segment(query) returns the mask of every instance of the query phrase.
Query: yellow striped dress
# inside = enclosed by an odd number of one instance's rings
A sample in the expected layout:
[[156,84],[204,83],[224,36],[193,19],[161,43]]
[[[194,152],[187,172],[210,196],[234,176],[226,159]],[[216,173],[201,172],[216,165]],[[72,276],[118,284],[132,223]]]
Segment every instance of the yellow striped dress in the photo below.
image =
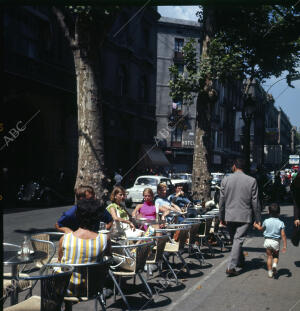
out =
[[[105,234],[100,234],[94,239],[82,239],[77,237],[72,234],[74,233],[69,233],[64,235],[63,244],[62,242],[63,256],[61,262],[65,264],[81,264],[99,261],[100,258],[107,245],[107,238]],[[81,272],[75,269],[71,277],[68,292],[70,295],[76,292],[76,296],[82,296],[81,293],[83,289],[84,291],[86,280],[86,276]]]

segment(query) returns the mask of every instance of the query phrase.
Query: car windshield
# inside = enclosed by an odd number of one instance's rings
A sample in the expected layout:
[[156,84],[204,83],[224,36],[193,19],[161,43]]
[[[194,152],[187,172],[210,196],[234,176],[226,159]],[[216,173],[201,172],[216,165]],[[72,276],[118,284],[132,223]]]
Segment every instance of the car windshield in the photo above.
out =
[[151,185],[156,186],[157,184],[157,180],[153,178],[140,178],[136,181],[136,185]]
[[183,175],[179,174],[176,174],[172,175],[172,178],[175,179],[179,179],[188,180],[189,179],[189,175],[187,175],[181,174]]

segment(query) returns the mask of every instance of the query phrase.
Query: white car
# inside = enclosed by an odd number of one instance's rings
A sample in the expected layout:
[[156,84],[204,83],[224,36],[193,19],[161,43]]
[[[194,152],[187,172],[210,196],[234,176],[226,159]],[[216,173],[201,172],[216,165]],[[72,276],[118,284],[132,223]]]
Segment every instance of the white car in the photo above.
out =
[[221,182],[225,175],[226,174],[222,173],[216,172],[218,173],[211,173],[212,180],[211,181],[211,188],[214,189],[215,189],[216,186],[220,186]]
[[145,188],[151,188],[153,191],[155,196],[157,192],[157,185],[162,182],[166,183],[167,186],[169,190],[172,190],[173,186],[171,181],[169,178],[162,176],[148,175],[144,175],[146,176],[139,176],[136,180],[133,186],[133,187],[126,189],[127,199],[131,199],[133,203],[141,203],[143,199],[143,192]]
[[190,191],[191,191],[192,183],[192,174],[184,173],[173,173],[171,176],[171,181],[174,186],[177,184],[187,184],[187,190]]

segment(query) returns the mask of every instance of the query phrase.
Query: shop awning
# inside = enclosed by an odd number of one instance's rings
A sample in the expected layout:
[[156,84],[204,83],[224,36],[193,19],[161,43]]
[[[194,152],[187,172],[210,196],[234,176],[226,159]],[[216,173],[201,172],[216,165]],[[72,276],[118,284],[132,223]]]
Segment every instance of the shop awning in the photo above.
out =
[[170,164],[168,160],[162,150],[155,146],[145,145],[143,145],[142,148],[142,156],[144,157],[144,161],[145,165],[149,167],[153,167],[157,166],[162,167],[170,166]]

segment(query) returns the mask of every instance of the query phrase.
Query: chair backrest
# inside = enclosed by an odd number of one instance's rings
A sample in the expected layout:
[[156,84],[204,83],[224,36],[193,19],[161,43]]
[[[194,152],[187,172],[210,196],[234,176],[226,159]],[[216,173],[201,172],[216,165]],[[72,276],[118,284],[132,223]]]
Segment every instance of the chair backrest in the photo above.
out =
[[204,221],[206,222],[205,235],[206,237],[210,232],[211,227],[212,229],[213,218],[208,218]]
[[46,253],[47,255],[48,256],[44,259],[39,261],[43,265],[44,265],[50,262],[51,260],[54,256],[56,252],[56,248],[54,244],[50,241],[50,237],[49,234],[35,234],[30,237],[31,243],[32,243],[32,247],[34,251],[41,251]]
[[168,240],[169,242],[169,236],[167,235],[163,235],[165,236],[162,236],[157,239],[156,240],[156,245],[155,256],[153,260],[156,262],[162,260],[165,246],[167,242]]
[[186,229],[180,230],[178,241],[178,250],[183,250],[185,246],[186,240],[187,240],[190,228],[188,228]]
[[75,285],[70,283],[69,288],[71,292],[71,296],[92,299],[96,297],[99,292],[102,292],[106,278],[109,268],[109,261],[108,260],[104,261],[84,264],[70,264],[70,266],[74,267],[74,273],[80,274],[81,281],[80,285]]
[[153,243],[149,242],[145,243],[136,245],[136,259],[135,272],[138,272],[143,271],[145,265],[149,254],[153,246]]
[[65,235],[64,234],[60,232],[42,232],[40,233],[31,235],[30,239],[31,239],[32,246],[34,251],[42,251],[47,253],[47,258],[43,260],[40,261],[43,265],[50,262],[53,257],[58,257],[58,242],[61,236]]
[[192,225],[191,223],[191,228],[189,232],[189,244],[194,244],[196,242],[198,233],[199,233],[199,230],[201,223],[193,223]]
[[204,238],[206,234],[206,231],[207,225],[206,221],[202,221],[204,222],[200,223],[199,227],[198,236],[200,238]]
[[[42,270],[42,274],[40,275],[25,277],[19,277],[18,280],[40,280],[41,284],[40,288],[41,294],[41,311],[60,311],[63,300],[66,293],[67,288],[69,284],[70,278],[73,271],[73,268],[67,265],[55,264],[49,264]],[[59,269],[55,269],[55,267],[59,267]]]

